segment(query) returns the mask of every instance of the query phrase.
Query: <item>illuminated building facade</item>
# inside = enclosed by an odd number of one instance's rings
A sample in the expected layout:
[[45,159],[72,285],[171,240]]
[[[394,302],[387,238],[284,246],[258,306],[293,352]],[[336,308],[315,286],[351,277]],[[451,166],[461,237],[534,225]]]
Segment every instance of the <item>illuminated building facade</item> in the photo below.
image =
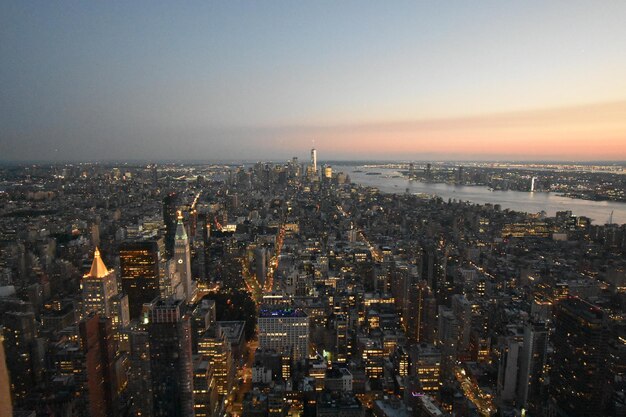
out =
[[317,172],[317,152],[315,148],[312,148],[311,151],[311,169],[313,174],[316,174]]
[[229,392],[232,386],[234,377],[233,370],[233,360],[230,343],[226,338],[224,333],[219,326],[213,325],[198,339],[198,353],[202,358],[208,362],[212,369],[218,394],[225,397]]
[[373,379],[382,377],[384,370],[384,361],[387,356],[380,342],[376,340],[367,339],[362,347],[362,358],[365,365],[365,372],[368,377]]
[[261,309],[258,321],[259,335],[259,347],[263,349],[273,349],[278,352],[293,351],[292,356],[295,361],[308,357],[309,337],[309,318],[305,312],[299,309],[285,308],[270,308],[268,309]]
[[14,406],[18,406],[28,396],[29,392],[36,381],[36,363],[35,345],[37,334],[35,315],[31,312],[8,312],[3,315],[4,328],[3,333],[7,367],[9,372],[9,377]]
[[216,407],[218,396],[215,381],[213,374],[212,368],[207,361],[202,359],[194,362],[194,417],[210,417],[215,415]]
[[162,239],[158,240],[147,240],[131,241],[123,243],[120,247],[120,267],[123,292],[128,295],[128,299],[130,318],[135,319],[140,317],[142,309],[143,303],[148,303],[160,296],[160,282],[165,271],[163,271],[164,265],[161,259]]
[[81,282],[82,292],[83,312],[85,317],[91,313],[97,313],[103,316],[110,317],[114,315],[113,301],[112,298],[118,294],[117,280],[114,270],[108,270],[101,258],[100,252],[97,247],[94,252],[94,257],[90,271],[84,275]]
[[441,385],[441,362],[442,358],[441,351],[434,346],[429,344],[421,343],[412,352],[412,374],[416,376],[424,393],[435,397],[438,395]]

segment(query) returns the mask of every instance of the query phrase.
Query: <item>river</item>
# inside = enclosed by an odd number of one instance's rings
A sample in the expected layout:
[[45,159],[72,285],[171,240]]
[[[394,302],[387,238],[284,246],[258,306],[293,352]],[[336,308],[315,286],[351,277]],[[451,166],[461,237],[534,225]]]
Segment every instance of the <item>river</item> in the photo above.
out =
[[[333,166],[333,172],[343,172],[349,175],[352,182],[365,186],[377,187],[381,192],[394,193],[403,193],[407,190],[413,194],[421,193],[439,196],[445,200],[453,199],[481,204],[489,203],[502,205],[500,207],[531,213],[546,212],[548,216],[554,216],[557,211],[571,210],[574,215],[589,217],[594,224],[605,224],[613,211],[613,223],[626,224],[626,203],[607,201],[594,201],[564,197],[551,193],[544,192],[492,191],[483,186],[466,186],[441,183],[428,183],[416,181],[410,181],[399,173],[397,169],[381,168],[366,168],[355,166]],[[366,175],[378,171],[382,175]],[[364,172],[354,172],[359,170]]]

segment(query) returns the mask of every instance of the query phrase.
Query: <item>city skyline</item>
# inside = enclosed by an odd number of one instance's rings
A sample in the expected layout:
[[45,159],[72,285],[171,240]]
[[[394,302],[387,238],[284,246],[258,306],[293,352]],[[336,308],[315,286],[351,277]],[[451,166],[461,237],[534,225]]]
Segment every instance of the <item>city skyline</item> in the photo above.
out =
[[626,59],[621,51],[626,36],[621,17],[626,8],[623,3],[545,3],[460,5],[395,3],[393,7],[372,3],[317,3],[312,5],[272,2],[260,6],[244,2],[223,4],[197,3],[181,7],[146,3],[52,4],[35,3],[3,3],[1,51],[5,64],[1,70],[0,154],[3,161],[229,160],[303,157],[314,141],[326,160],[469,160],[549,160],[553,161],[626,160],[626,79]]

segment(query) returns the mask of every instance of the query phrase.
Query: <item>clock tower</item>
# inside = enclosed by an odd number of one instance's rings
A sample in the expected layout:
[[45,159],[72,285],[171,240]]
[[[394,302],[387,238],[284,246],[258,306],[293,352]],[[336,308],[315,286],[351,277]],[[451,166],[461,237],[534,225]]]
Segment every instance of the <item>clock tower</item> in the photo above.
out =
[[183,286],[184,291],[187,302],[191,302],[194,295],[194,288],[192,281],[189,240],[183,222],[182,212],[178,210],[176,233],[175,231],[174,258],[175,266]]

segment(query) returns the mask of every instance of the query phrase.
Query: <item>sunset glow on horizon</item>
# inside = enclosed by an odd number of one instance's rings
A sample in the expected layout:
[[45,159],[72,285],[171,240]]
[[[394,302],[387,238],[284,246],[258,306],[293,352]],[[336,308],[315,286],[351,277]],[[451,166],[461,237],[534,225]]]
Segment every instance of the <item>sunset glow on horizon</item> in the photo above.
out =
[[[422,155],[430,157],[442,156],[447,159],[587,160],[626,160],[626,101],[585,106],[537,111],[506,113],[460,118],[380,123],[367,123],[339,126],[317,127],[293,127],[282,134],[276,144],[298,152],[302,142],[314,140],[318,147],[335,154],[344,159],[367,158],[376,153],[382,159],[418,158]],[[301,139],[291,142],[292,136]]]
[[0,8],[2,68],[0,72],[0,160],[229,159],[286,158],[305,155],[314,140],[324,159],[626,160],[626,25],[626,2],[546,2],[458,4],[398,2],[388,6],[375,2],[317,2],[309,5],[278,1],[259,4],[248,2],[199,2],[176,8],[166,3],[67,3],[63,6],[42,2],[5,2]]

